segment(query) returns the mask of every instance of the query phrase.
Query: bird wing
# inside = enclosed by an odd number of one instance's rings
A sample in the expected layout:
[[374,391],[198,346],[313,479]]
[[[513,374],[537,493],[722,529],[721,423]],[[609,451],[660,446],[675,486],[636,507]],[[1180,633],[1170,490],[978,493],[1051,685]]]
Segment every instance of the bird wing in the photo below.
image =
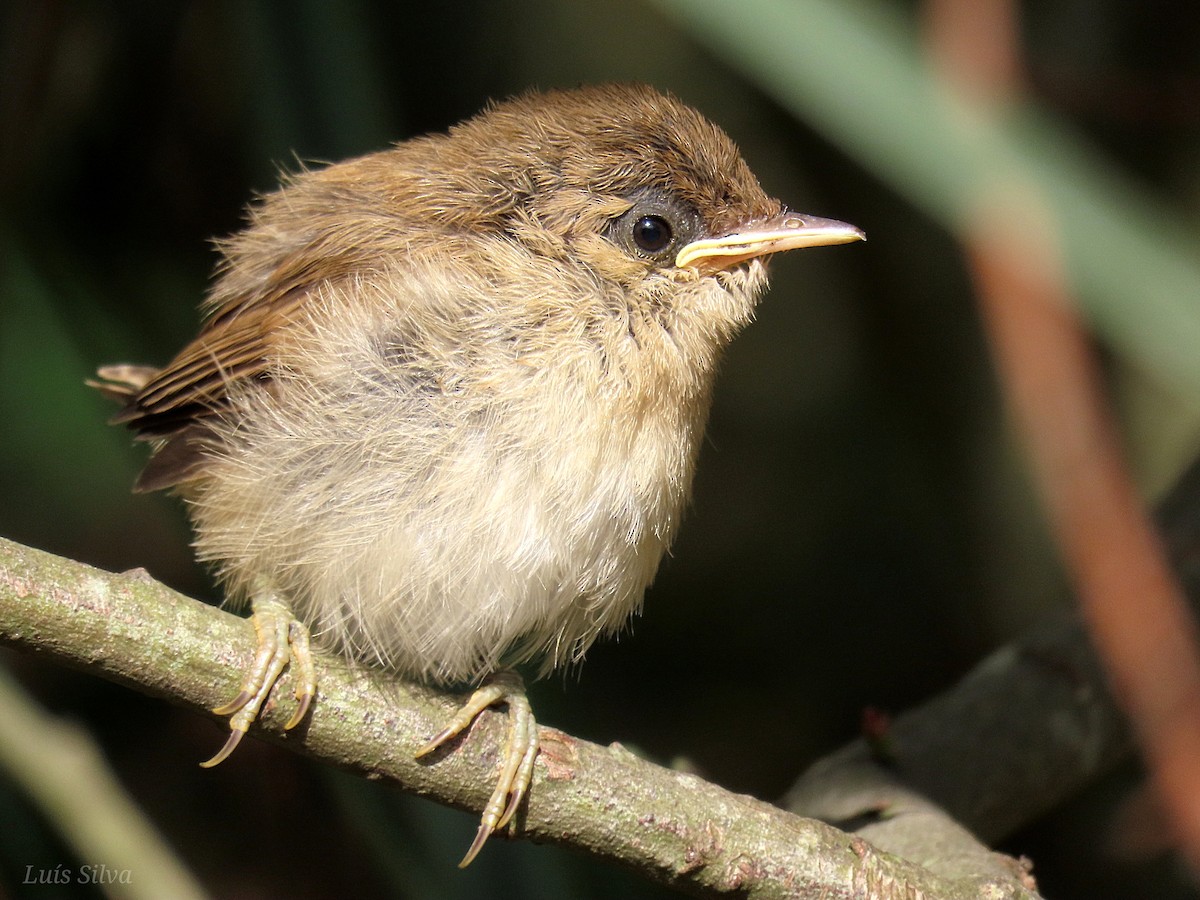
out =
[[211,318],[196,338],[183,348],[169,364],[149,377],[136,391],[131,391],[127,405],[111,420],[115,424],[126,424],[144,438],[163,438],[213,414],[223,407],[230,386],[238,382],[266,377],[273,324],[299,304],[304,294],[296,290],[275,302],[246,305],[235,316]]
[[317,252],[318,238],[313,238],[301,250],[286,255],[256,284],[233,293],[220,280],[214,293],[214,308],[197,337],[183,348],[170,363],[158,371],[136,366],[108,366],[98,372],[101,381],[91,383],[107,395],[125,401],[125,407],[110,420],[115,424],[125,424],[137,432],[138,439],[159,443],[134,489],[144,492],[182,484],[201,475],[206,451],[213,444],[211,418],[227,407],[232,386],[254,382],[268,389],[275,360],[276,343],[314,290],[360,273],[369,267],[368,257],[356,246],[339,253]]
[[[260,282],[249,289],[222,295],[222,283],[218,282],[214,308],[197,337],[184,347],[168,365],[147,377],[140,367],[128,367],[140,376],[137,382],[118,378],[125,386],[105,390],[110,396],[123,393],[129,402],[111,421],[115,424],[126,424],[147,440],[164,438],[220,411],[226,404],[230,387],[245,381],[268,381],[275,342],[313,290],[362,270],[364,261],[355,250],[335,255],[316,253],[311,245],[282,259]],[[110,367],[99,374],[118,371],[122,367]]]
[[156,490],[189,482],[199,476],[212,435],[207,421],[226,405],[229,388],[236,383],[256,379],[267,381],[272,321],[300,302],[303,293],[294,292],[274,303],[250,303],[230,316],[215,316],[207,322],[202,332],[161,371],[134,366],[107,366],[98,371],[99,381],[89,383],[108,396],[125,402],[125,407],[110,420],[115,424],[125,424],[137,431],[138,439],[155,441],[158,445],[134,487],[139,492]]

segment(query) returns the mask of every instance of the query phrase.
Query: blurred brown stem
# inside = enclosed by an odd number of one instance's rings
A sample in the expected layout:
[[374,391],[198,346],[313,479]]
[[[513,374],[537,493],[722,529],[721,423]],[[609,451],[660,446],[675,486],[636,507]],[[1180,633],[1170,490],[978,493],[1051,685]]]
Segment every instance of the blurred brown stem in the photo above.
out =
[[[1175,832],[1174,839],[1196,872],[1200,872],[1200,668],[1196,625],[1129,472],[1099,366],[1056,257],[1062,240],[1047,204],[1032,183],[1019,174],[994,172],[995,183],[983,185],[961,229],[1002,387],[1022,436],[1065,564],[1074,582],[1085,623],[1101,657],[1118,701],[1128,716]],[[949,89],[969,94],[980,111],[994,113],[1022,91],[1018,7],[1009,0],[928,0],[924,6],[930,53]]]
[[[1119,702],[1129,717],[1175,830],[1175,838],[1196,871],[1200,871],[1200,669],[1195,623],[1127,469],[1097,361],[1052,258],[1056,241],[1035,201],[1014,208],[1012,189],[1004,202],[981,208],[966,241],[981,304],[1003,387],[1022,435],[1064,559],[1076,586],[1080,607]],[[1019,230],[1004,226],[1020,221]]]

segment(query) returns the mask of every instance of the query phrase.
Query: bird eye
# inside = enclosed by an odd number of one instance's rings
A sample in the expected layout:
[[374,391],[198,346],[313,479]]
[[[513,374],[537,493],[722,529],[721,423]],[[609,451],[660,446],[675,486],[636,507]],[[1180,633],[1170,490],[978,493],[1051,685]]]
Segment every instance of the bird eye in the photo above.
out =
[[632,233],[632,238],[635,245],[642,250],[651,255],[657,255],[669,247],[674,235],[672,227],[666,219],[658,215],[646,215],[637,219],[633,226]]
[[700,221],[698,214],[688,205],[656,193],[647,193],[636,197],[628,210],[610,223],[606,231],[607,236],[633,256],[651,260],[660,264],[669,264],[678,248],[699,235]]

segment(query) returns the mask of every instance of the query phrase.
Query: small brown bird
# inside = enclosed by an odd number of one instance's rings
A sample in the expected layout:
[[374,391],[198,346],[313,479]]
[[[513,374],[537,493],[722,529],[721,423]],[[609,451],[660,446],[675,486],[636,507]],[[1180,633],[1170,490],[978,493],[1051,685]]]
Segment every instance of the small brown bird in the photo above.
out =
[[507,704],[511,725],[501,773],[463,866],[516,811],[531,780],[538,735],[515,665],[537,660],[541,673],[579,660],[596,638],[614,632],[636,611],[678,526],[707,416],[716,364],[724,347],[749,320],[766,281],[764,258],[778,251],[859,240],[863,233],[848,224],[792,213],[765,194],[728,137],[694,110],[645,86],[602,86],[525,95],[493,106],[448,131],[293,177],[251,209],[247,228],[220,244],[223,259],[200,334],[163,369],[113,365],[100,370],[100,389],[126,404],[114,421],[127,424],[155,449],[135,489],[175,488],[187,499],[200,558],[214,564],[232,601],[249,601],[259,632],[259,653],[240,694],[219,713],[231,715],[231,738],[209,765],[224,759],[246,732],[288,660],[298,672],[298,724],[316,692],[308,636],[368,666],[443,685],[479,686],[448,727],[415,752],[425,755],[464,729],[491,704]]

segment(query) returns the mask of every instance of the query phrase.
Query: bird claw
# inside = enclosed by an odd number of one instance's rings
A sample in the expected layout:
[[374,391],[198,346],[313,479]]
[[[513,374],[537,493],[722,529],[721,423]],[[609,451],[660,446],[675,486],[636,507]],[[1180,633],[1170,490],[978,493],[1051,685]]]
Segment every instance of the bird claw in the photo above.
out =
[[487,708],[504,702],[508,707],[509,730],[502,755],[502,764],[495,788],[484,809],[476,836],[459,866],[463,869],[472,862],[492,834],[509,823],[523,801],[532,780],[533,767],[539,748],[536,723],[520,677],[515,672],[503,671],[496,674],[472,694],[447,726],[416,752],[418,758],[428,755],[462,732]]
[[212,757],[199,765],[204,768],[210,768],[219,764],[229,757],[239,744],[246,731],[236,729],[231,729],[230,734],[222,748]]
[[289,663],[294,667],[296,684],[294,695],[298,703],[297,709],[284,727],[287,731],[297,726],[306,715],[316,691],[315,667],[312,659],[308,629],[294,618],[289,608],[271,592],[256,593],[252,601],[252,620],[257,634],[257,651],[239,692],[230,702],[212,710],[216,715],[230,716],[231,734],[219,752],[200,766],[207,768],[216,766],[230,756],[259,714],[272,689]]

